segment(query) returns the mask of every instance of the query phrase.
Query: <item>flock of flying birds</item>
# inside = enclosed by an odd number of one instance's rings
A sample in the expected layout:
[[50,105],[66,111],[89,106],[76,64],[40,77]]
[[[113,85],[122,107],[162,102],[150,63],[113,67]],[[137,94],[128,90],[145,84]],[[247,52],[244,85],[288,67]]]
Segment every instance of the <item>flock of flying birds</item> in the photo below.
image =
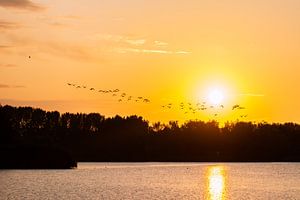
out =
[[[167,103],[167,104],[160,106],[164,109],[167,109],[178,108],[184,112],[184,114],[189,114],[189,113],[193,114],[197,114],[197,112],[208,110],[210,110],[214,111],[214,117],[216,117],[219,115],[219,111],[225,108],[225,106],[221,104],[222,105],[206,105],[208,104],[204,101],[201,103],[195,103],[197,104],[187,103],[181,102],[179,105],[171,103]],[[243,110],[246,108],[237,104],[235,105],[233,105],[231,109],[232,111],[237,110]],[[240,115],[240,118],[245,118],[249,115],[246,114],[244,115]]]
[[88,90],[100,93],[106,94],[110,94],[115,97],[118,97],[118,101],[120,102],[125,101],[133,101],[137,102],[150,103],[150,100],[147,98],[140,96],[136,97],[132,96],[120,91],[119,89],[112,89],[106,90],[98,89],[100,90],[93,88],[95,87],[88,87],[84,85],[80,85],[71,83],[67,83],[68,86],[73,87],[77,89],[88,89]]
[[[222,105],[208,105],[207,102],[203,101],[204,102],[194,104],[181,102],[180,104],[168,103],[160,106],[165,110],[172,109],[178,109],[178,108],[186,114],[197,114],[197,113],[202,111],[209,110],[213,111],[213,116],[216,117],[219,115],[219,111],[225,108],[225,106],[221,104]],[[68,86],[73,87],[77,89],[84,89],[89,90],[95,92],[106,94],[110,94],[114,97],[118,97],[118,102],[127,101],[137,102],[150,103],[151,101],[147,98],[140,96],[132,96],[123,92],[122,93],[120,89],[113,89],[105,90],[99,89],[99,90],[93,87],[88,87],[84,85],[80,85],[72,83],[67,83]],[[238,104],[232,106],[231,110],[233,111],[238,110],[243,110],[246,108],[244,107],[243,107]],[[244,114],[239,116],[241,118],[245,118],[249,115],[245,114]]]

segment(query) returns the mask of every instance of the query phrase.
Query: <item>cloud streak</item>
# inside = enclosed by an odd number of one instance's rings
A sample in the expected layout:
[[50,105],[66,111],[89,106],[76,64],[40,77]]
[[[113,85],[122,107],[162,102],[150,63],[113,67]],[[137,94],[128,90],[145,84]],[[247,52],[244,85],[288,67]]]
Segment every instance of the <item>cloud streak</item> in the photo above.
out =
[[144,39],[131,40],[127,39],[126,41],[125,39],[125,42],[131,45],[139,46],[145,44],[146,40]]
[[21,85],[14,85],[0,84],[0,89],[11,88],[25,88],[25,86]]
[[0,67],[6,68],[10,68],[17,67],[17,65],[13,64],[0,64]]
[[13,29],[18,28],[21,26],[19,24],[11,22],[4,21],[0,21],[0,30],[3,29],[1,30],[8,29]]
[[119,48],[115,50],[115,52],[120,53],[137,53],[154,54],[189,54],[192,52],[184,51],[173,51],[157,49],[146,49],[130,48]]
[[33,1],[27,0],[0,0],[0,6],[5,8],[22,9],[33,11],[40,11],[45,9],[45,8],[38,4],[31,2]]
[[190,51],[180,50],[171,50],[167,49],[168,45],[169,45],[167,42],[155,40],[153,41],[146,41],[148,40],[142,38],[138,39],[136,39],[126,36],[121,35],[101,34],[96,34],[96,39],[112,42],[116,47],[111,51],[113,52],[125,54],[123,53],[134,53],[155,54],[188,54],[192,53]]
[[159,41],[154,41],[154,45],[160,47],[165,47],[169,44],[167,42]]

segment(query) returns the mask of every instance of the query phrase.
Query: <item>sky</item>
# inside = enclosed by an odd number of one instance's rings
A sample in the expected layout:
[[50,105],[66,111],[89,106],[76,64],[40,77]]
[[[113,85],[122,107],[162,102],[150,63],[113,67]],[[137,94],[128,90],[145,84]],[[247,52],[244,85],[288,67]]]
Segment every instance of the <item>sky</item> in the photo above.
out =
[[[300,0],[229,0],[225,1],[215,0],[160,1],[156,0],[63,0],[0,0],[0,103],[18,106],[31,106],[63,112],[98,112],[106,116],[113,116],[117,114],[124,116],[135,114],[140,115],[152,122],[175,120],[182,122],[189,119],[228,121],[242,120],[258,122],[300,122]],[[219,94],[215,98],[219,98],[218,107],[223,104],[224,108],[215,108],[198,111],[194,114],[188,110],[188,113],[180,109],[180,103],[195,105],[200,102],[206,102],[207,107],[214,103],[210,96],[215,93]],[[92,87],[98,90],[120,89],[120,93],[126,93],[126,97],[119,103],[119,97],[88,90]],[[149,99],[150,103],[130,101],[126,100],[129,95],[135,97],[139,96]],[[89,87],[86,89],[68,86],[67,82]],[[237,104],[245,108],[232,110],[232,106]],[[172,102],[171,109],[161,107]],[[241,115],[247,116],[241,119]]]

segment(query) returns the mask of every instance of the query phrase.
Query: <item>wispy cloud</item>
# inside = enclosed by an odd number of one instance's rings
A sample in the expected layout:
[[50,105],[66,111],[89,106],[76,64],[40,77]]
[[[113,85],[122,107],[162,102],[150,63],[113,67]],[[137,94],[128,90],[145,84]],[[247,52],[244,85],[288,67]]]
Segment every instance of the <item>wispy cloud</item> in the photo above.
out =
[[2,21],[0,19],[0,30],[3,29],[13,29],[21,27],[20,26],[20,24],[12,22]]
[[7,8],[22,9],[34,11],[39,11],[44,9],[46,8],[42,6],[29,0],[0,0],[0,6],[3,7]]
[[3,88],[1,89],[10,88],[25,88],[25,86],[21,85],[14,85],[0,84],[0,89]]
[[144,39],[140,39],[134,40],[126,39],[125,42],[131,45],[139,46],[145,44],[146,40]]
[[154,45],[160,47],[165,47],[169,44],[167,42],[159,41],[154,41]]
[[171,54],[174,52],[165,50],[150,49],[141,49],[140,52],[143,53],[152,53],[167,54]]
[[113,52],[125,54],[123,53],[134,53],[155,54],[188,54],[192,53],[190,51],[180,50],[173,50],[167,49],[168,43],[166,42],[156,40],[152,41],[146,41],[148,40],[142,38],[136,39],[131,37],[120,35],[102,34],[98,34],[97,36],[96,34],[96,39],[112,42],[115,47],[112,51]]
[[126,36],[120,35],[103,34],[98,34],[100,35],[96,35],[96,37],[97,39],[109,41],[118,43],[122,43],[131,45],[138,46],[142,45],[146,43],[146,39],[140,38],[137,39]]
[[0,45],[0,49],[4,49],[13,47],[14,46],[4,45]]
[[188,51],[177,51],[174,53],[179,54],[190,54],[192,52]]
[[151,54],[188,54],[192,52],[184,51],[173,51],[157,49],[146,49],[130,48],[118,48],[114,50],[116,51],[114,52],[121,53],[143,53],[148,54],[146,53]]
[[17,65],[13,64],[0,64],[0,67],[6,68],[10,68],[17,67]]

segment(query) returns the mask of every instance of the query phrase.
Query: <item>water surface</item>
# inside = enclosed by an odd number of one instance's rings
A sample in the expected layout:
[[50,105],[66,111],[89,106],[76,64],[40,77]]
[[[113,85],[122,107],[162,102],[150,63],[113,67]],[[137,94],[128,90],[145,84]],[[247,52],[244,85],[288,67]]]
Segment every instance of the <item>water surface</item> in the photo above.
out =
[[205,199],[216,200],[235,199],[239,200],[248,199],[300,199],[300,163],[79,163],[78,169],[72,170],[0,170],[0,199],[140,199]]

